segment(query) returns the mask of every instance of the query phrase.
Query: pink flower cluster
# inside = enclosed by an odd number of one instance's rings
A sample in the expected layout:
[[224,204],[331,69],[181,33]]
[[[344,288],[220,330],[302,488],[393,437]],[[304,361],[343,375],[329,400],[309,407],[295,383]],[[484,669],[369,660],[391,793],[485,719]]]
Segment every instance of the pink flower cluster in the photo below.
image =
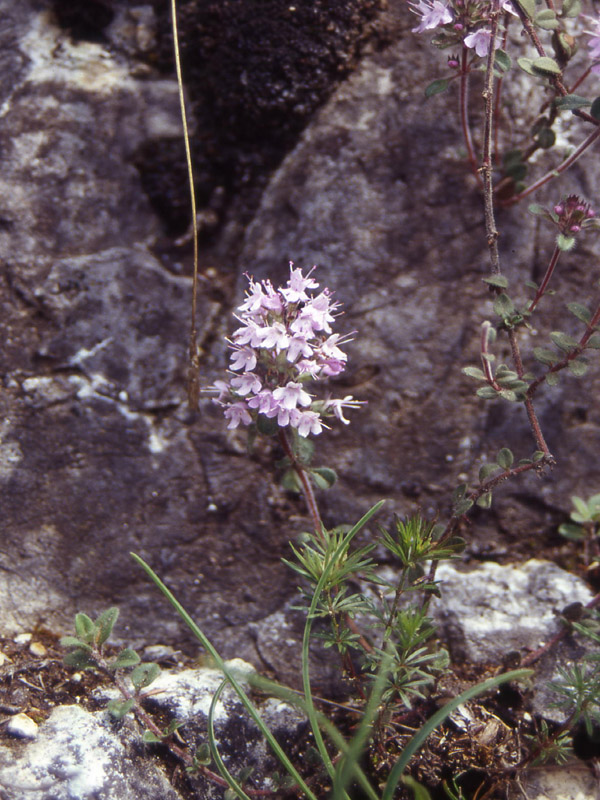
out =
[[[476,55],[480,57],[486,56],[489,50],[491,35],[490,28],[483,27],[489,20],[489,14],[492,7],[490,0],[409,0],[408,4],[412,11],[421,18],[419,23],[412,31],[418,33],[441,28],[444,34],[444,45],[461,44],[475,51]],[[501,0],[500,8],[504,11],[515,14],[511,0]]]
[[332,302],[329,289],[313,294],[319,285],[312,277],[313,269],[306,276],[290,262],[290,277],[285,287],[275,290],[270,281],[256,282],[248,275],[249,286],[244,302],[239,306],[237,318],[241,325],[233,334],[230,344],[232,351],[230,362],[231,376],[228,381],[216,381],[213,388],[220,393],[215,402],[222,406],[230,429],[256,422],[259,415],[275,420],[279,427],[293,427],[301,437],[320,433],[325,424],[324,417],[335,416],[347,425],[343,410],[361,405],[350,396],[340,399],[315,400],[305,387],[310,382],[337,375],[345,369],[347,355],[339,348],[348,338],[332,332],[335,311],[340,305]]

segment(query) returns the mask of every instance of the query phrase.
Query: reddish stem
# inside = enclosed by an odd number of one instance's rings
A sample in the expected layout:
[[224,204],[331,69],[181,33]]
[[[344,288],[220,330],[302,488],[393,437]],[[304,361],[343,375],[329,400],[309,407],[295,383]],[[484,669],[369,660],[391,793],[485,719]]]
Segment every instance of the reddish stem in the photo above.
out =
[[461,125],[470,165],[473,172],[477,179],[479,185],[482,186],[481,178],[478,169],[478,164],[474,149],[471,131],[468,118],[469,78],[468,49],[463,45],[461,60],[460,87],[459,98]]
[[558,166],[552,170],[548,172],[522,192],[510,198],[503,204],[508,207],[517,203],[559,175],[575,163],[583,154],[600,136],[600,127],[597,127],[573,153]]
[[558,246],[556,245],[542,282],[536,293],[536,294],[529,307],[528,312],[532,312],[544,294],[551,278],[561,252]]
[[280,428],[279,435],[279,439],[285,453],[289,460],[301,483],[306,503],[312,518],[314,528],[316,533],[323,543],[325,540],[323,535],[322,524],[317,503],[309,477],[306,471],[298,461],[295,455],[284,430]]

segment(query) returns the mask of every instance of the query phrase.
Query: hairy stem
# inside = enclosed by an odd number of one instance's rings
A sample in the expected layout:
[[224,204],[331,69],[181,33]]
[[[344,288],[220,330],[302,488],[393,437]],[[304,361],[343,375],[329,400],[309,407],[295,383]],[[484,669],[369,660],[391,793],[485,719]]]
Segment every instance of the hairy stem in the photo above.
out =
[[556,245],[543,279],[528,309],[530,313],[532,312],[545,292],[559,258],[561,251]]
[[292,467],[296,473],[300,481],[307,506],[312,519],[315,532],[323,543],[325,540],[323,534],[323,527],[315,495],[307,472],[299,462],[293,450],[284,430],[280,428],[279,435],[279,440],[286,455],[291,462]]
[[507,207],[517,203],[562,173],[574,164],[594,143],[600,136],[600,127],[597,127],[579,146],[571,155],[555,168],[548,172],[520,193],[512,196],[502,204]]

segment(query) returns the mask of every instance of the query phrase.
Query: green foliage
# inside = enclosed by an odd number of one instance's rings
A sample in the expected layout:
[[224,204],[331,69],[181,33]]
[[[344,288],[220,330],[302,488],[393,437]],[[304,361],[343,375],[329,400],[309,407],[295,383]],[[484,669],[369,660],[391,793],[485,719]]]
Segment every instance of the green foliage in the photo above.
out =
[[428,98],[446,91],[449,85],[449,81],[446,79],[437,79],[430,83],[426,88],[424,94]]
[[526,736],[525,741],[531,752],[536,754],[532,761],[532,766],[539,766],[547,763],[564,764],[572,756],[572,736],[566,731],[561,732],[557,735],[553,734],[545,720],[541,720],[539,727],[534,736]]
[[600,724],[600,663],[591,664],[587,662],[579,664],[573,664],[566,668],[559,667],[560,680],[549,684],[549,686],[557,696],[557,700],[552,704],[563,710],[568,716],[572,727],[580,722],[584,724],[588,735],[592,735],[595,724]]

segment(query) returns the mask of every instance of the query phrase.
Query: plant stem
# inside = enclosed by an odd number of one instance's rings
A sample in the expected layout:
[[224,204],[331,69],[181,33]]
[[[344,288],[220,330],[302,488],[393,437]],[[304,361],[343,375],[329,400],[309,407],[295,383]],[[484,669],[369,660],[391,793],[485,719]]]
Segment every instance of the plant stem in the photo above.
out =
[[477,160],[474,149],[471,131],[468,116],[469,79],[468,49],[463,45],[461,60],[459,103],[461,124],[464,139],[471,168],[481,186],[481,178],[479,173]]
[[544,294],[551,278],[561,252],[557,245],[555,248],[541,284],[537,291],[535,296],[528,309],[528,312],[532,312]]
[[490,15],[490,25],[491,35],[485,77],[485,87],[483,93],[485,109],[483,143],[482,164],[480,170],[483,180],[485,221],[488,245],[490,252],[491,270],[493,274],[500,275],[500,265],[497,241],[499,236],[496,228],[493,204],[492,159],[493,134],[494,96],[494,63],[496,47],[495,45],[498,26],[498,20],[499,10],[498,3],[494,0],[492,13]]
[[542,383],[545,382],[548,374],[558,372],[567,367],[569,363],[577,358],[585,348],[593,334],[597,332],[596,329],[600,322],[600,304],[587,326],[585,331],[578,343],[562,360],[554,364],[548,369],[546,373],[535,379],[529,386],[527,393],[528,398],[532,397]]
[[316,499],[308,474],[299,462],[292,448],[284,430],[280,428],[279,433],[279,440],[287,457],[291,461],[292,467],[300,480],[306,503],[310,513],[315,531],[323,543],[325,542],[323,531],[323,527]]
[[517,203],[559,175],[575,163],[583,154],[600,136],[600,125],[587,137],[571,155],[555,168],[544,175],[520,193],[512,196],[502,204],[507,207]]

